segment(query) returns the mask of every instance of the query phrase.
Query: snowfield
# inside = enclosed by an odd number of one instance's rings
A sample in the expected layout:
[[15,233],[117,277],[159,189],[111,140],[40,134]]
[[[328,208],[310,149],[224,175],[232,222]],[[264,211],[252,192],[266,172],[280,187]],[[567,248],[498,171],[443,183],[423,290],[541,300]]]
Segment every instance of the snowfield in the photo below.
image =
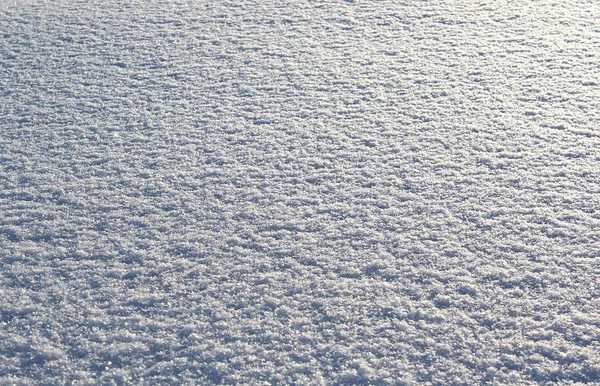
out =
[[261,1],[155,0],[5,0],[0,3],[0,385],[202,385],[206,384],[389,385],[469,385],[600,384],[600,8],[594,1],[502,0],[483,1],[265,0]]

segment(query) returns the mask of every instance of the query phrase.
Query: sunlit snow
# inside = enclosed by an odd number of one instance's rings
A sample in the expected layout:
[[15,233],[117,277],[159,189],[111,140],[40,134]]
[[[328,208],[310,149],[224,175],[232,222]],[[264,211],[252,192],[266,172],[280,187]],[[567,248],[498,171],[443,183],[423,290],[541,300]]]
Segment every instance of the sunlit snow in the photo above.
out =
[[0,385],[244,384],[503,385],[600,383],[600,76],[600,9],[594,1],[380,1],[368,0],[340,1],[8,0],[0,2]]

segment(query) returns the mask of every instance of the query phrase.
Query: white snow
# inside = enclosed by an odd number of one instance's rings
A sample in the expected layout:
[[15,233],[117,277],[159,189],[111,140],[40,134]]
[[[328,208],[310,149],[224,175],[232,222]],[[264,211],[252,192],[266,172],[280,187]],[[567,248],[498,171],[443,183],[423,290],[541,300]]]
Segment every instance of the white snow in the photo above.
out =
[[12,0],[0,4],[0,384],[34,385],[139,384],[374,384],[378,385],[575,384],[600,383],[600,105],[600,7],[591,1],[453,1],[403,2],[388,0],[142,1]]

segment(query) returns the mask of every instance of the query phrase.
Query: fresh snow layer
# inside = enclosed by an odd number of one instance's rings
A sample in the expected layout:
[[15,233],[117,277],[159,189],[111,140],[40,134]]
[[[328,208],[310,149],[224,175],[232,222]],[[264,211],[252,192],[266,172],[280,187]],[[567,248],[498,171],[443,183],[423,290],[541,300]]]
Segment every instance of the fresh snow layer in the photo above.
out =
[[185,384],[338,384],[409,385],[600,384],[600,76],[600,7],[593,1],[480,1],[310,0],[164,1],[3,0],[0,9],[0,385]]

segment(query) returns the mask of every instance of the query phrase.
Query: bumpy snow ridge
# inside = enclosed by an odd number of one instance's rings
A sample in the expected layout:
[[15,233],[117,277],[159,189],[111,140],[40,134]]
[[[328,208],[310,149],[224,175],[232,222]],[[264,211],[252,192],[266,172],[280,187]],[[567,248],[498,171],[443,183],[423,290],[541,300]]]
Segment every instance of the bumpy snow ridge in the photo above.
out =
[[133,1],[6,0],[0,4],[0,384],[34,385],[89,384],[411,384],[437,385],[583,383],[600,381],[600,257],[600,10],[594,1],[304,1]]

